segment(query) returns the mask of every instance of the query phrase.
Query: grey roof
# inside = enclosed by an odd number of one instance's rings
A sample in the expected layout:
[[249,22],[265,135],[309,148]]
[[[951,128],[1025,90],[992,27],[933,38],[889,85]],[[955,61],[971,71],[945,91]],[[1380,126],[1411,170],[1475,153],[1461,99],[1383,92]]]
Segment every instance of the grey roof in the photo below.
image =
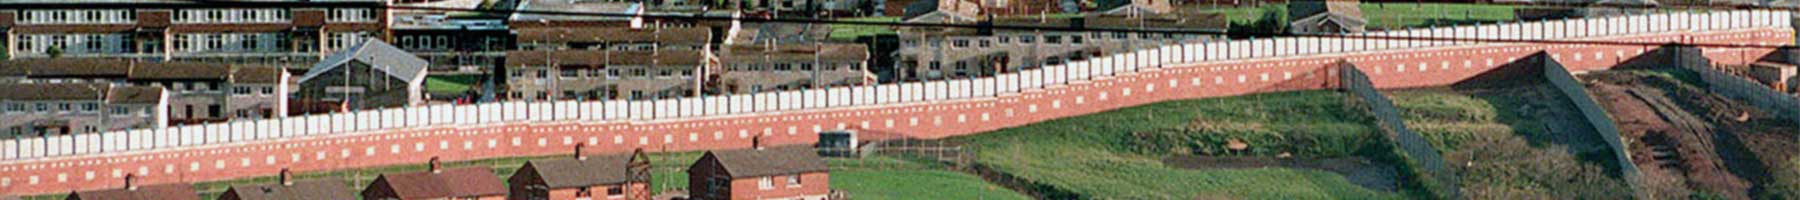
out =
[[384,184],[393,191],[395,195],[402,199],[424,199],[457,197],[505,195],[508,191],[507,187],[494,173],[491,169],[484,167],[468,167],[464,168],[447,169],[436,172],[420,172],[389,174],[384,174],[377,179],[376,184]]
[[273,183],[253,185],[243,185],[231,186],[227,195],[235,194],[240,200],[344,200],[355,199],[356,193],[343,180],[325,179],[297,181],[290,185],[286,185],[279,183]]
[[152,104],[164,101],[163,96],[164,91],[161,87],[149,86],[115,86],[99,83],[51,83],[21,84],[10,83],[6,84],[0,84],[0,88],[7,88],[6,92],[0,92],[0,100],[23,101],[92,101],[101,97],[100,92],[107,92],[106,98],[108,103]]
[[[523,11],[564,12],[607,13],[640,15],[645,11],[640,3],[630,3],[617,1],[595,0],[520,0],[517,9]],[[514,21],[602,21],[627,20],[631,17],[609,16],[594,16],[550,14],[516,13],[509,20]]]
[[393,46],[375,39],[370,39],[359,43],[348,49],[340,51],[316,64],[298,81],[304,82],[318,76],[331,69],[343,66],[350,61],[355,60],[368,64],[373,68],[393,77],[410,83],[420,81],[425,75],[429,62]]
[[604,156],[589,156],[585,159],[565,158],[527,161],[526,167],[520,170],[530,170],[538,174],[549,188],[583,187],[590,186],[623,183],[629,178],[628,167],[632,154],[615,154]]
[[771,175],[794,174],[809,172],[824,172],[829,170],[825,161],[817,155],[817,151],[812,146],[798,145],[777,147],[769,147],[761,149],[745,149],[722,151],[709,151],[708,154],[714,157],[718,162],[732,178],[767,176]]

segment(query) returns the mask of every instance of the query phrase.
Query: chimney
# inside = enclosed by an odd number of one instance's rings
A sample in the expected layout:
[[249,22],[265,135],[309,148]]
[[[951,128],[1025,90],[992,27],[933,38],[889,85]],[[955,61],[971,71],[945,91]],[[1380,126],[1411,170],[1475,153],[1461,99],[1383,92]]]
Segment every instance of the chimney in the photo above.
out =
[[762,140],[763,136],[759,135],[752,138],[752,148],[756,150],[760,150],[764,149],[763,141]]
[[588,158],[583,154],[583,150],[586,144],[587,143],[577,143],[574,148],[574,157],[578,160],[585,160]]
[[287,168],[283,168],[280,170],[279,179],[280,183],[285,186],[290,186],[294,184],[291,170]]
[[439,158],[440,157],[432,156],[428,162],[430,172],[435,174],[436,173],[440,173],[442,169],[441,166]]
[[135,174],[126,174],[125,178],[124,176],[124,181],[125,189],[129,191],[134,191],[138,189],[138,187],[135,182],[136,176]]

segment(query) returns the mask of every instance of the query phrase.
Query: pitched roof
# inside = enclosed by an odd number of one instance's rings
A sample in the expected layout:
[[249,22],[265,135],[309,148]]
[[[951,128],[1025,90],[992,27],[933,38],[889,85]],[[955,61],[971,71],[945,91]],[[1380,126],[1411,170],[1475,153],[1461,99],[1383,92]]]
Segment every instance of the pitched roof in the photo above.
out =
[[385,184],[393,190],[394,194],[403,199],[425,199],[432,198],[478,196],[504,195],[508,190],[492,170],[482,167],[470,167],[466,168],[446,169],[436,173],[430,172],[422,172],[391,174],[384,174],[378,179],[386,179]]
[[342,199],[355,199],[356,193],[343,180],[323,179],[318,180],[296,181],[289,185],[274,183],[250,185],[241,185],[231,186],[229,190],[233,192],[228,194],[235,194],[242,200],[319,200]]
[[134,190],[122,188],[88,191],[75,192],[72,197],[78,197],[82,199],[109,200],[196,200],[200,199],[190,183],[172,183],[170,184],[139,186]]
[[430,63],[427,61],[384,42],[374,39],[367,39],[348,49],[340,51],[316,64],[299,80],[303,82],[309,80],[335,68],[340,67],[353,60],[369,64],[373,69],[383,72],[387,75],[408,82],[416,82],[423,78]]
[[158,79],[162,80],[177,79],[185,80],[202,79],[228,79],[230,75],[231,66],[219,64],[201,63],[159,63],[155,64],[147,64],[140,66],[130,68],[130,78],[135,79]]
[[631,158],[631,154],[616,154],[603,156],[588,156],[585,160],[572,158],[563,158],[528,161],[526,165],[531,167],[525,169],[534,170],[549,188],[581,187],[599,185],[623,183],[629,179],[628,164]]
[[0,100],[31,101],[50,101],[73,100],[94,100],[98,98],[101,92],[106,90],[109,86],[105,84],[95,83],[44,83],[42,84],[0,84],[0,88],[7,88],[5,92],[0,92]]
[[288,74],[286,71],[278,67],[266,66],[246,66],[244,67],[237,67],[232,71],[233,83],[240,83],[269,84],[278,83],[281,77]]
[[[280,69],[272,66],[193,62],[143,62],[119,59],[93,58],[50,58],[48,59],[24,59],[0,61],[0,76],[25,76],[29,78],[58,77],[97,77],[124,78],[130,80],[206,79],[213,80],[229,80],[239,83],[267,83],[278,78],[271,70]],[[254,73],[236,73],[247,69]]]
[[823,172],[828,171],[828,166],[813,147],[802,145],[790,145],[792,146],[768,147],[761,149],[744,149],[721,151],[708,151],[718,162],[732,178],[751,177],[812,172]]
[[[610,13],[620,13],[637,15],[642,14],[644,10],[641,4],[616,1],[598,0],[519,0],[517,9],[523,11],[557,12]],[[527,13],[516,13],[508,19],[514,21],[603,21],[626,20],[630,17],[614,16],[597,16]]]
[[654,64],[667,67],[689,67],[704,64],[706,60],[704,52],[695,50],[630,51],[586,50],[564,50],[534,51],[523,50],[519,51],[509,51],[506,56],[505,67],[536,67],[543,66],[553,63],[560,65],[585,65],[589,66],[612,65],[649,65]]
[[1174,7],[1169,0],[1132,0],[1128,3],[1103,12],[1107,14],[1154,14],[1167,13],[1173,11]]
[[637,28],[621,27],[549,27],[545,28],[523,28],[515,29],[518,43],[530,43],[534,42],[543,43],[596,42],[646,42],[692,44],[707,44],[711,37],[711,31],[704,27]]
[[128,75],[133,62],[125,60],[109,59],[54,58],[48,59],[20,59],[0,61],[0,75],[15,76],[50,77],[124,77]]
[[27,101],[91,101],[100,97],[100,92],[107,92],[106,98],[108,103],[159,103],[163,101],[164,88],[152,86],[115,86],[99,83],[51,83],[17,84],[0,84],[0,88],[7,88],[7,92],[0,92],[0,100]]
[[811,61],[816,59],[824,61],[866,61],[869,56],[866,46],[859,44],[847,44],[835,43],[833,44],[793,44],[768,46],[764,45],[734,45],[726,47],[720,56],[722,62],[727,63],[750,62],[795,61]]
[[124,87],[114,87],[109,91],[108,98],[108,103],[137,104],[154,104],[166,101],[165,96],[166,91],[163,87],[147,86],[128,86]]
[[1360,9],[1358,0],[1301,0],[1299,1],[1292,1],[1288,3],[1289,15],[1288,19],[1297,20],[1323,14],[1331,14],[1360,19],[1363,15]]

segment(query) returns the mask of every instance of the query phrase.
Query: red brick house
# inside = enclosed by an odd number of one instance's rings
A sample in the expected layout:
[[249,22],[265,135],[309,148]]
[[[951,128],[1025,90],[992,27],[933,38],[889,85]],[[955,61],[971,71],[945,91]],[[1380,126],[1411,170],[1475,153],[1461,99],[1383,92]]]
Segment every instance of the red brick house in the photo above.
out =
[[362,192],[364,199],[373,200],[449,199],[468,200],[501,200],[506,198],[507,192],[506,187],[490,168],[478,167],[472,167],[452,169],[442,169],[437,158],[433,157],[430,162],[430,171],[422,172],[395,174],[385,174],[379,177]]
[[320,200],[355,199],[356,192],[343,180],[333,179],[322,179],[302,181],[295,181],[290,170],[283,169],[280,174],[278,183],[250,185],[233,185],[224,193],[219,196],[218,200]]
[[135,175],[127,174],[124,179],[125,187],[102,190],[75,192],[64,198],[68,200],[182,200],[198,200],[200,199],[190,183],[173,183],[156,185],[140,186],[136,185]]
[[649,162],[641,149],[629,154],[623,154],[600,156],[588,156],[581,153],[582,146],[578,144],[574,157],[529,161],[509,178],[510,189],[509,200],[609,200],[613,199],[650,200],[651,196],[647,186],[650,179]]
[[748,149],[721,151],[708,151],[688,169],[690,198],[698,200],[736,199],[803,199],[807,200],[826,199],[829,193],[829,183],[828,166],[811,146],[759,147]]

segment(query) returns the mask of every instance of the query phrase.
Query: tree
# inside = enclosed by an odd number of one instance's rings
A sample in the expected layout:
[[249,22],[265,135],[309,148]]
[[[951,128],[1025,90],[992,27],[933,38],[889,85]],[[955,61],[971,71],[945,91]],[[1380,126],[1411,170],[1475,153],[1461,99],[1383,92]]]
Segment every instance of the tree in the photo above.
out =
[[60,57],[64,52],[61,46],[50,46],[46,51],[46,53],[49,57],[54,58]]

